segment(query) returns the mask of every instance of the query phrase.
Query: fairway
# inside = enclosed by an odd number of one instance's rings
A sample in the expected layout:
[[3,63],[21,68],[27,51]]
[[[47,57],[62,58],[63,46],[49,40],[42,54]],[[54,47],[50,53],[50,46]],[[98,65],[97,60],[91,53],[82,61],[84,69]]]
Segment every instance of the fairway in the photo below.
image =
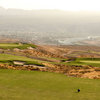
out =
[[17,43],[0,43],[0,48],[3,49],[12,49],[16,48],[21,49],[28,49],[26,48],[31,47],[35,48],[36,46],[32,44],[23,43],[25,44]]
[[3,63],[14,63],[12,62],[17,60],[18,61],[25,61],[26,63],[24,64],[29,64],[42,65],[40,61],[26,57],[22,56],[19,56],[7,54],[0,54],[0,62]]
[[[18,70],[14,70],[0,69],[0,100],[100,100],[100,80],[84,79],[68,77],[62,74],[51,73],[47,72],[27,71]],[[78,94],[76,91],[79,87],[81,90],[80,94],[79,92]]]
[[78,58],[74,61],[72,61],[66,64],[70,65],[90,65],[94,67],[100,67],[100,58]]
[[8,43],[10,44],[0,44],[0,47],[5,47],[7,46],[10,47],[8,46],[13,47],[21,46],[18,44],[12,44]]
[[79,62],[90,63],[96,63],[100,64],[100,61],[81,61]]
[[19,56],[7,54],[0,54],[0,61],[15,60],[28,61],[34,61],[34,59],[28,58],[23,56]]

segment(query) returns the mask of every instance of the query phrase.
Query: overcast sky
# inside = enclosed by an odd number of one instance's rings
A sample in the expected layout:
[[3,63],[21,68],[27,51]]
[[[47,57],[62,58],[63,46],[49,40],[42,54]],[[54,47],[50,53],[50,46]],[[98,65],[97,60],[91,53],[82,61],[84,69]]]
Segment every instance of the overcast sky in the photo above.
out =
[[30,10],[31,9],[54,9],[69,10],[73,11],[88,10],[95,10],[93,11],[97,10],[97,11],[99,10],[100,12],[100,0],[0,0],[0,6],[7,8],[13,8],[26,9]]

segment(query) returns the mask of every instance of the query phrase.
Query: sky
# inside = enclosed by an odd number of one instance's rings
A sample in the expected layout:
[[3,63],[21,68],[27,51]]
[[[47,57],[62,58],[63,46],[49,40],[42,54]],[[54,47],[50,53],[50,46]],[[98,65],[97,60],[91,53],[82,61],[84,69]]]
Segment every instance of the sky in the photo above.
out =
[[0,0],[0,6],[1,6],[5,8],[15,8],[28,10],[37,9],[57,9],[71,11],[82,11],[80,10],[87,11],[100,11],[100,0]]

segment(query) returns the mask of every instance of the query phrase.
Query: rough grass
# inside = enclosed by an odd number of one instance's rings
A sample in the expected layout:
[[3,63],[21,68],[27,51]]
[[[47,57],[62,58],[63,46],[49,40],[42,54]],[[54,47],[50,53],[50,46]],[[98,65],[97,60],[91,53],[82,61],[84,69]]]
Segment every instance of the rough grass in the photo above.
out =
[[18,61],[25,61],[26,63],[27,64],[31,64],[43,66],[43,64],[39,63],[37,60],[29,58],[22,56],[18,56],[7,54],[0,54],[0,62],[3,63],[8,63],[12,64],[13,62],[13,61],[17,60]]
[[[66,76],[62,74],[58,74],[46,72],[28,71],[14,70],[0,69],[0,100],[100,100],[100,80],[84,79],[77,78],[67,77]],[[79,93],[76,92],[79,87],[81,90],[81,92]]]
[[26,44],[28,43],[23,44],[15,43],[0,43],[0,48],[3,49],[12,49],[16,48],[21,49],[26,49],[27,47],[31,47],[35,48],[36,46],[32,44]]

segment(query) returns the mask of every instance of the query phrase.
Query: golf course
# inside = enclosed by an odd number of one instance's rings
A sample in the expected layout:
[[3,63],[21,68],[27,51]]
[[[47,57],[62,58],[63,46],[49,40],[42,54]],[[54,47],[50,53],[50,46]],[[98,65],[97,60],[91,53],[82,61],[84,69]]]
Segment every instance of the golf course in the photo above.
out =
[[[1,92],[0,93],[0,100],[100,100],[100,80],[94,79],[96,80],[90,79],[83,79],[79,78],[67,77],[66,76],[62,74],[58,74],[47,72],[29,71],[16,70],[0,69],[0,88]],[[81,91],[78,94],[77,91],[78,87]]]
[[[77,66],[76,65],[90,65],[94,67],[100,67],[100,59],[98,58],[77,58],[73,60],[73,59],[70,60],[66,58],[60,58],[60,56],[53,56],[53,54],[45,50],[38,47],[36,48],[36,46],[31,44],[21,44],[16,43],[12,44],[0,44],[0,48],[3,52],[0,53],[0,64],[8,64],[13,66],[14,65],[14,61],[19,61],[25,62],[25,65],[33,65],[33,67],[36,66],[51,67],[52,70],[52,66],[58,68],[65,68],[65,70],[60,69],[65,72],[63,74],[57,73],[54,72],[58,69],[55,69],[52,73],[51,70],[40,72],[42,71],[33,70],[35,71],[21,70],[19,67],[19,70],[8,69],[2,69],[2,66],[0,69],[0,100],[100,100],[100,80],[96,78],[92,79],[89,79],[90,72],[94,71],[95,72],[99,73],[100,70],[98,69],[95,70],[87,69],[91,67],[84,68],[82,70],[82,66],[81,67]],[[88,77],[83,78],[81,77],[84,73],[88,73]],[[26,48],[29,47],[30,47],[35,48],[33,51]],[[12,49],[16,48],[21,49],[17,52]],[[82,75],[77,77],[75,77],[75,75],[77,76],[77,74]],[[80,91],[78,94],[77,90],[80,89]],[[24,55],[27,54],[29,55],[29,57]],[[66,69],[67,66],[70,69]],[[97,75],[99,79],[99,74],[97,74]],[[20,56],[19,54],[24,54]],[[73,74],[72,76],[71,72],[71,70]],[[74,65],[75,66],[70,66],[70,65]],[[45,66],[42,64],[46,64]],[[69,71],[70,73],[68,76]],[[77,69],[78,67],[80,68],[78,69]],[[80,73],[77,72],[80,71]],[[56,66],[59,65],[58,67]],[[49,54],[49,58],[48,56]],[[16,65],[15,68],[16,69]]]
[[0,0],[0,100],[100,100],[100,0]]

